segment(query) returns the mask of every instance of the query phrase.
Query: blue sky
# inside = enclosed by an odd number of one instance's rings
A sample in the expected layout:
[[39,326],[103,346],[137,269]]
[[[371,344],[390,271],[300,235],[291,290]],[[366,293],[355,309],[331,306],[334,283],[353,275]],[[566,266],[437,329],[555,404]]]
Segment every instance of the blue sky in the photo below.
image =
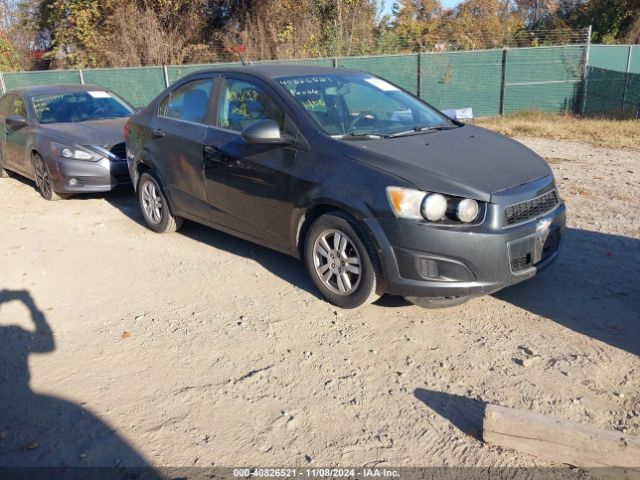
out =
[[[449,8],[454,6],[460,2],[462,0],[441,0],[441,4],[445,7]],[[384,13],[389,14],[390,14],[392,9],[393,3],[397,0],[384,0],[384,2],[385,9]],[[377,0],[378,4],[382,4],[383,0]]]

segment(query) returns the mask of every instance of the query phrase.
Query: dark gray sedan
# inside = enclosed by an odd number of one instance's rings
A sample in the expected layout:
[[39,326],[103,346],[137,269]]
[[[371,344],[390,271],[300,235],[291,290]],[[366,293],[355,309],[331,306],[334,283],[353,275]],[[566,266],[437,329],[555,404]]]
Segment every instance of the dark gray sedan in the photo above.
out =
[[56,200],[75,193],[104,192],[130,183],[127,167],[123,128],[127,119],[133,112],[133,108],[115,94],[100,87],[83,85],[51,85],[26,88],[10,91],[0,98],[0,177],[6,177],[9,170],[35,181],[43,197],[48,200]]
[[156,232],[176,231],[185,217],[303,259],[316,286],[334,305],[352,309],[387,293],[406,296],[425,306],[451,305],[531,278],[557,258],[565,226],[565,207],[558,194],[551,170],[542,158],[515,141],[483,129],[453,121],[399,87],[367,73],[315,66],[266,64],[257,66],[227,67],[195,73],[180,80],[129,120],[127,147],[129,166],[146,224]]

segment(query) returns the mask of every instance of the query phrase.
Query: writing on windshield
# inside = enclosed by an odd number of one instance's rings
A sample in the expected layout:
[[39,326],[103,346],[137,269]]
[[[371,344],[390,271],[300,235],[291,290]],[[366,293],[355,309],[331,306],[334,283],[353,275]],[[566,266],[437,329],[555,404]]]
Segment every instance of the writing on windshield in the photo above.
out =
[[426,127],[433,128],[450,127],[454,125],[441,114],[411,95],[385,80],[363,73],[348,74],[304,75],[277,79],[326,133],[336,136],[347,135],[372,135],[387,136],[407,131],[422,130]]

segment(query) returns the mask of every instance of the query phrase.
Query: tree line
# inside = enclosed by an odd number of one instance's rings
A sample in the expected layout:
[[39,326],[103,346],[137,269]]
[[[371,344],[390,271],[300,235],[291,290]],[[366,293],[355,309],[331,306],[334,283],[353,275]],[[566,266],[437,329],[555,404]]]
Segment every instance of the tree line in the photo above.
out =
[[593,25],[592,41],[600,43],[640,43],[640,0],[462,0],[453,8],[444,8],[439,0],[398,0],[392,3],[392,15],[385,15],[382,0],[0,0],[0,70],[43,68],[140,66],[224,61],[326,57],[411,52],[426,50],[474,49],[561,43],[574,40],[576,30]]

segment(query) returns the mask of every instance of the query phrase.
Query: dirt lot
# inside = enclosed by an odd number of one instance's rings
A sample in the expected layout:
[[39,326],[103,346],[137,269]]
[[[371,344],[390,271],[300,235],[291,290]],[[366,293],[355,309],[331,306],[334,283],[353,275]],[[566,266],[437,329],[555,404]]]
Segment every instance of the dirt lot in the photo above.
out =
[[0,181],[0,451],[0,465],[127,465],[149,463],[165,466],[442,466],[510,466],[549,465],[533,457],[484,445],[477,438],[482,402],[522,408],[640,436],[640,154],[636,151],[606,150],[564,141],[524,139],[527,144],[549,159],[568,207],[569,229],[561,260],[535,280],[449,310],[424,310],[391,297],[357,311],[339,311],[319,298],[299,261],[192,223],[180,233],[161,237],[143,228],[135,199],[129,191],[51,203],[41,200],[30,183],[8,178]]

